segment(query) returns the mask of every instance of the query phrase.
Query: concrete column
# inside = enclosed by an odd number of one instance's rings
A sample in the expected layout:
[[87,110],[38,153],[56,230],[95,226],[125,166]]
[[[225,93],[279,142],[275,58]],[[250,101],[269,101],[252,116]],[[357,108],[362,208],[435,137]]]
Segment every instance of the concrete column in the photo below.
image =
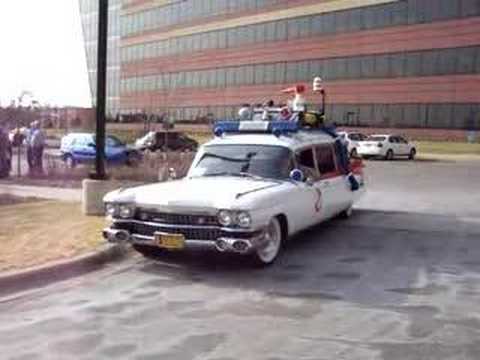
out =
[[82,210],[83,214],[88,215],[104,215],[104,209],[103,198],[108,192],[112,191],[121,187],[121,183],[117,181],[96,180],[88,179],[84,179],[82,183]]

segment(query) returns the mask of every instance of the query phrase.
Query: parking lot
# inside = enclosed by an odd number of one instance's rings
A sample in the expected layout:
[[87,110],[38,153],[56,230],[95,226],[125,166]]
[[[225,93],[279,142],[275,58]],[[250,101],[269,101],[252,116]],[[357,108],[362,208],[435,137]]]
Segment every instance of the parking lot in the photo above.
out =
[[0,299],[0,345],[3,357],[14,359],[89,359],[118,358],[141,359],[200,359],[221,360],[244,359],[369,359],[477,359],[480,351],[480,312],[478,305],[480,289],[480,162],[424,161],[393,161],[367,161],[368,193],[349,220],[336,220],[310,230],[294,238],[276,264],[268,269],[251,269],[242,261],[212,256],[166,256],[158,261],[147,260],[137,256],[94,273],[42,289]]

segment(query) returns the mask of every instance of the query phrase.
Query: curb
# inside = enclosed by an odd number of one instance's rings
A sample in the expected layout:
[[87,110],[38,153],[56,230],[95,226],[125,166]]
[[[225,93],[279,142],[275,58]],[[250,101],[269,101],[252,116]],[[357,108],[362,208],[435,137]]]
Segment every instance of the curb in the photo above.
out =
[[417,155],[416,160],[423,161],[445,161],[449,162],[474,161],[480,161],[480,155],[476,154],[443,154],[425,153],[421,153]]
[[27,290],[33,288],[43,287],[52,283],[64,280],[97,270],[108,263],[121,260],[127,256],[129,249],[121,245],[106,244],[94,251],[71,258],[52,262],[32,268],[0,274],[0,295],[7,295],[13,293]]

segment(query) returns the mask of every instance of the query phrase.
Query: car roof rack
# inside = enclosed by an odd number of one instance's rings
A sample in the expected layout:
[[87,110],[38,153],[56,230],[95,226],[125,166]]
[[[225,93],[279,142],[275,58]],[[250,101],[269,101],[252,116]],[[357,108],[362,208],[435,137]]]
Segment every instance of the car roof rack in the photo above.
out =
[[229,121],[219,121],[214,124],[213,131],[215,135],[219,137],[226,133],[235,134],[273,134],[277,136],[284,135],[291,133],[297,133],[300,129],[298,122],[288,121],[235,121],[231,120]]

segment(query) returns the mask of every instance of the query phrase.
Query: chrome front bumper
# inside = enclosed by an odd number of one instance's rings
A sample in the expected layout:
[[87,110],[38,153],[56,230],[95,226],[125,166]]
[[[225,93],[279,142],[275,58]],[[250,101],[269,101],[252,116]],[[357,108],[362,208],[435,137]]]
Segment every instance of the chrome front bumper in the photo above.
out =
[[[207,240],[185,239],[184,246],[185,244],[184,250],[216,250],[220,252],[226,252],[242,254],[246,254],[250,253],[260,246],[265,236],[264,229],[260,233],[249,238],[221,237],[215,240]],[[119,229],[108,227],[103,230],[103,237],[108,241],[112,243],[125,243],[146,245],[155,247],[159,247],[154,236],[149,236],[131,233],[127,230]]]

